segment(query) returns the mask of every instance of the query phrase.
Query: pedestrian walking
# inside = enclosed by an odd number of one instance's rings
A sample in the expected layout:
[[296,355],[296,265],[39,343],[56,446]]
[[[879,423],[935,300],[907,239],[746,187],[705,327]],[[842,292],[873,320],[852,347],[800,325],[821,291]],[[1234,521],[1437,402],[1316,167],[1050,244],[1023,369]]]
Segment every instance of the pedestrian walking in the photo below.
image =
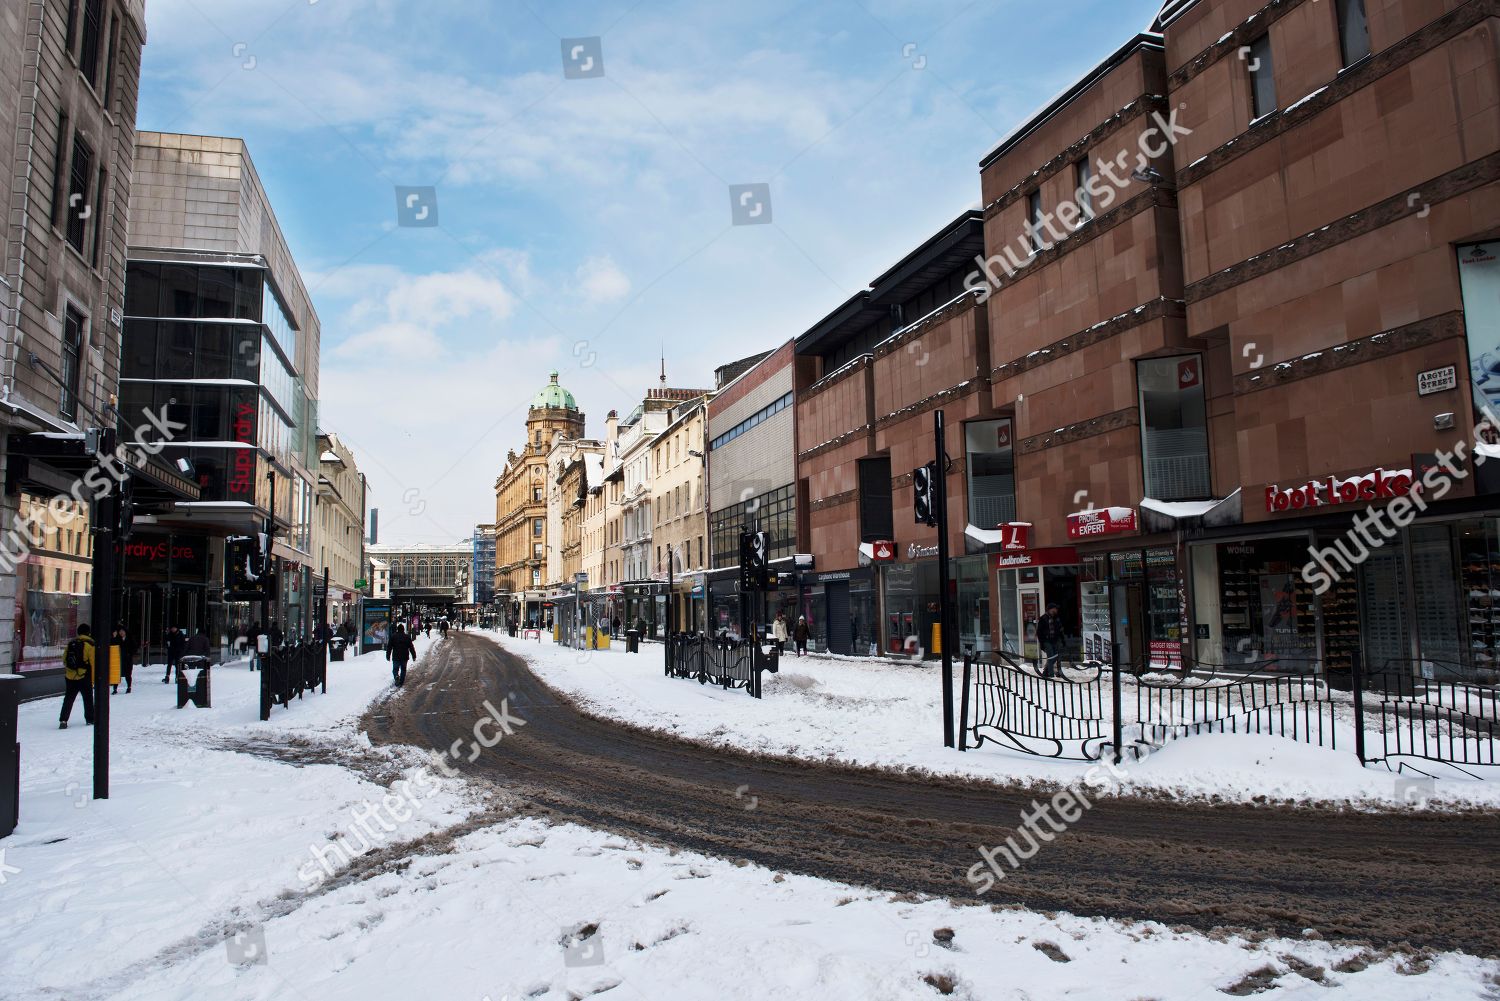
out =
[[782,654],[785,650],[786,643],[789,637],[785,616],[783,612],[778,611],[772,626],[772,634],[775,641],[777,652]]
[[[111,643],[120,649],[120,676],[126,685],[126,693],[130,694],[133,689],[133,664],[135,653],[135,641],[123,622],[117,624],[111,636]],[[115,683],[112,689],[112,694],[117,694],[119,690],[119,684]]]
[[1065,641],[1064,626],[1059,613],[1059,606],[1055,603],[1049,603],[1046,613],[1038,623],[1037,628],[1038,642],[1043,653],[1043,664],[1042,677],[1051,678],[1059,671],[1058,665]]
[[166,654],[166,664],[164,676],[162,680],[164,684],[169,683],[174,672],[186,650],[188,638],[185,631],[173,625],[168,631],[165,644]]
[[448,632],[449,624],[447,619],[441,619],[439,625],[440,637],[445,638]]
[[86,725],[94,725],[93,671],[95,664],[95,645],[88,623],[78,625],[76,636],[65,647],[63,656],[65,691],[60,717],[59,729],[66,729],[75,699],[81,694]]
[[398,687],[404,685],[408,662],[414,662],[417,658],[413,639],[406,633],[404,624],[398,622],[385,648],[386,659],[392,664],[393,684]]
[[809,635],[809,628],[805,616],[799,616],[798,622],[794,631],[794,639],[798,656],[805,656],[807,652],[807,648]]

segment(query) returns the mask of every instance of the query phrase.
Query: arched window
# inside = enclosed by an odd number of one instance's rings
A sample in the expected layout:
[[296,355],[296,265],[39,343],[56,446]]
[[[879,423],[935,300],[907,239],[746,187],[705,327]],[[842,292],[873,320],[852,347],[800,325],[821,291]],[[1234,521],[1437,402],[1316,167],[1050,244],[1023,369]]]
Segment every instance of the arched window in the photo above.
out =
[[428,562],[425,558],[417,560],[414,584],[419,587],[427,587],[431,582],[431,575]]

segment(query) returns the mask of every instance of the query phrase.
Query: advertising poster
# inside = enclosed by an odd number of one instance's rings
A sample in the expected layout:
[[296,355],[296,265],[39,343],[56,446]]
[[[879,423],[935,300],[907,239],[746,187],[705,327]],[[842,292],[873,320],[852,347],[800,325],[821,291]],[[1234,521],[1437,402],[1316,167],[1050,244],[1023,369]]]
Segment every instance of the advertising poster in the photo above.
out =
[[1103,581],[1092,581],[1080,583],[1082,650],[1084,658],[1108,662],[1112,659],[1112,638],[1108,590],[1108,583]]
[[365,601],[361,607],[360,640],[360,653],[382,649],[389,638],[391,623],[391,607],[389,601]]

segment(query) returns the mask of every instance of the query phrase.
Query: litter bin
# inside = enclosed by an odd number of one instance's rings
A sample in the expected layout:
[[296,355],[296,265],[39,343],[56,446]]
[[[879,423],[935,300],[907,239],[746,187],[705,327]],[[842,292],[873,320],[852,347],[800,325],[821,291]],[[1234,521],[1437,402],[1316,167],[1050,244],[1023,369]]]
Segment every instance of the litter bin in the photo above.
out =
[[639,646],[640,634],[636,629],[631,629],[626,631],[626,653],[639,653]]
[[0,838],[10,835],[17,825],[19,810],[19,774],[18,711],[19,695],[23,677],[17,674],[0,674]]
[[347,644],[347,640],[342,637],[335,636],[329,643],[329,655],[330,661],[343,661]]
[[[211,708],[210,676],[211,666],[207,658],[199,656],[184,656],[177,667],[176,679],[177,708],[183,708],[190,702],[200,708]],[[187,679],[187,673],[190,669],[198,672],[194,683],[190,686]]]

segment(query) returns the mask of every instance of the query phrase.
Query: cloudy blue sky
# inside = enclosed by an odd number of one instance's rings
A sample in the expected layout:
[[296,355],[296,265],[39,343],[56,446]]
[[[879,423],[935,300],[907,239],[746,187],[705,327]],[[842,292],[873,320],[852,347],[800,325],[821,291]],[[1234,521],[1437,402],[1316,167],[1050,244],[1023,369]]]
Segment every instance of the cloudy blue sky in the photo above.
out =
[[[629,410],[654,380],[663,351],[671,385],[711,387],[714,367],[794,337],[967,207],[978,205],[978,160],[1011,128],[1151,20],[1155,0],[757,0],[753,3],[658,0],[147,0],[148,34],[138,119],[141,129],[238,136],[246,140],[313,297],[322,324],[322,423],[354,446],[381,510],[381,541],[454,542],[494,515],[493,483],[508,449],[520,443],[526,403],[556,367],[599,433],[609,409]],[[771,225],[731,225],[730,184],[769,184]],[[398,226],[396,187],[434,186],[438,226]],[[581,51],[567,77],[562,39],[599,38],[599,61]]]

